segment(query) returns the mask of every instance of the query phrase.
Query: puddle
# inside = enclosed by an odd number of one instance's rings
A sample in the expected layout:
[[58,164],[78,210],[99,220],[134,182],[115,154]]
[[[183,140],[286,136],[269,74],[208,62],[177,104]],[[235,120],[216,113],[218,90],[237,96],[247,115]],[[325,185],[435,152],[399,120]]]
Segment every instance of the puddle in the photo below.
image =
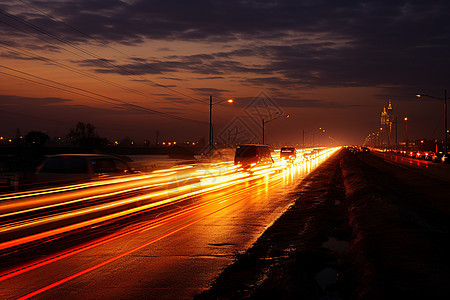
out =
[[345,241],[341,241],[335,238],[331,237],[326,241],[321,246],[334,251],[349,251],[349,243]]

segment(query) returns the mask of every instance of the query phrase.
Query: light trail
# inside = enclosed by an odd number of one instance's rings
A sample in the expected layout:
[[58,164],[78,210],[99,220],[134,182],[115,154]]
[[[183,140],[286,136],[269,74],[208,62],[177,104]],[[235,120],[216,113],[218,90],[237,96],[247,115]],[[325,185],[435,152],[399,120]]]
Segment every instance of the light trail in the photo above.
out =
[[[205,202],[198,203],[182,210],[171,213],[165,216],[159,217],[156,219],[137,224],[121,232],[115,233],[109,235],[73,248],[36,261],[2,273],[0,273],[0,282],[13,277],[57,261],[101,245],[119,238],[138,232],[143,232],[157,227],[166,225],[172,222],[176,219],[199,210],[207,206],[223,200],[223,199],[212,198],[212,199]],[[239,190],[227,195],[226,198],[230,199],[237,195],[248,191],[254,187],[249,187]]]
[[81,271],[44,287],[35,291],[16,299],[18,300],[25,300],[49,290],[71,280],[80,276],[103,266],[125,256],[145,247],[154,243],[183,229],[192,225],[207,217],[220,211],[234,204],[232,203],[206,215],[196,219],[188,223],[174,229],[165,234],[151,240],[145,243],[127,251],[115,256],[95,265]]
[[[249,172],[237,172],[238,167],[229,162],[209,165],[208,169],[202,170],[197,167],[180,168],[174,173],[161,171],[156,174],[171,173],[170,178],[175,180],[161,183],[160,188],[176,182],[179,186],[119,200],[131,203],[139,201],[151,195],[155,197],[162,197],[158,201],[106,215],[67,226],[40,233],[0,244],[0,249],[4,249],[57,236],[58,234],[71,232],[92,226],[98,226],[107,221],[113,221],[136,215],[194,197],[211,194],[209,201],[194,202],[186,207],[153,220],[139,223],[120,231],[51,256],[0,274],[0,282],[93,248],[134,233],[141,233],[159,227],[164,228],[179,221],[186,222],[153,239],[97,264],[80,271],[28,294],[18,299],[27,299],[103,266],[179,231],[223,209],[246,199],[244,194],[258,186],[268,186],[269,178],[273,184],[281,184],[290,178],[294,178],[295,172],[304,172],[318,165],[338,149],[329,149],[322,152],[313,160],[306,159],[302,156],[298,157],[295,163],[288,163],[276,157],[273,166],[257,166]],[[211,193],[235,186],[237,191],[213,197]],[[116,204],[110,203],[103,204],[105,208]],[[196,220],[189,220],[189,216],[195,216]],[[89,206],[85,212],[93,208]],[[210,206],[214,209],[212,210],[206,208]],[[253,181],[252,185],[245,184]],[[189,183],[193,179],[197,182]],[[218,208],[211,205],[220,205]],[[103,205],[98,205],[98,210]],[[198,217],[198,213],[203,214]]]
[[[102,216],[30,235],[0,243],[0,250],[3,250],[65,233],[72,231],[99,224],[129,215],[145,212],[161,206],[176,203],[190,197],[198,196],[215,191],[254,180],[287,169],[287,164],[276,157],[274,167],[264,166],[255,166],[250,173],[244,172],[236,172],[237,167],[229,163],[211,164],[209,168],[202,170],[197,169],[192,166],[185,166],[174,169],[161,170],[156,173],[166,173],[171,175],[162,177],[167,180],[156,184],[137,187],[126,191],[140,190],[142,188],[171,185],[175,184],[175,187],[109,202],[65,212],[14,222],[2,227],[0,233],[12,232],[45,224],[54,223],[58,221],[70,219],[84,215],[87,219],[91,213],[102,211],[108,212],[112,209],[134,203],[153,200],[153,202],[111,213]],[[68,201],[69,203],[81,201],[98,197],[108,197],[119,194],[118,191],[107,193],[104,186],[103,191],[100,195]],[[330,149],[321,151],[320,156],[328,156],[338,149]],[[293,165],[305,163],[304,157],[300,156]],[[176,185],[188,179],[196,183]],[[117,178],[117,182],[123,184]],[[176,178],[170,177],[176,175]]]

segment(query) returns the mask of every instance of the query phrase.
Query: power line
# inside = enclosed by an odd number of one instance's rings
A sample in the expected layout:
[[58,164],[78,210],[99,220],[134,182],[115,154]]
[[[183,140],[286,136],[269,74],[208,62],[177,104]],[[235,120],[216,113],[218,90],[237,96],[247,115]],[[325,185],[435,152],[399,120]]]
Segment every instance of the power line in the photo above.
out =
[[80,70],[62,63],[56,61],[47,57],[40,55],[38,55],[30,51],[25,50],[21,50],[15,47],[10,46],[0,41],[0,47],[4,48],[8,50],[17,54],[23,55],[32,59],[40,60],[45,62],[59,67],[66,70],[94,79],[99,81],[122,89],[126,91],[135,93],[139,94],[143,96],[149,96],[149,95],[141,91],[124,86],[103,78],[86,72]]
[[[1,9],[0,8],[0,13],[11,19],[12,19],[39,32],[75,49],[82,53],[83,53],[98,60],[98,62],[104,65],[108,65],[128,74],[142,79],[144,84],[148,85],[152,87],[161,87],[183,96],[204,104],[207,102],[178,91],[172,88],[167,86],[148,79],[141,75],[135,73],[122,66],[115,64],[111,62],[107,59],[100,56],[88,50],[86,50],[65,39],[58,36],[24,19],[11,14]],[[148,82],[152,83],[154,85],[150,85]],[[50,41],[44,40],[47,42],[51,43]]]
[[[0,73],[6,75],[27,81],[48,87],[64,91],[70,93],[82,96],[98,101],[110,104],[118,104],[140,111],[149,112],[163,116],[168,117],[179,120],[191,122],[201,124],[206,124],[206,122],[196,120],[188,118],[182,117],[167,113],[145,107],[139,105],[128,103],[124,101],[93,92],[55,81],[31,74],[12,68],[6,66],[0,65],[0,67],[8,70],[16,72],[20,74],[35,78],[50,83],[48,84],[40,82],[27,78],[3,72],[0,71]],[[73,91],[66,88],[74,89],[80,92]],[[90,96],[82,93],[87,93],[95,96]],[[97,98],[100,97],[107,99],[107,100]],[[55,84],[58,85],[60,86],[55,86]]]
[[[12,46],[7,45],[0,41],[0,47],[4,48],[11,52],[28,57],[32,59],[40,60],[45,62],[59,67],[66,70],[85,76],[116,87],[124,90],[130,92],[138,94],[145,97],[154,96],[139,90],[134,89],[124,86],[103,78],[99,76],[91,74],[70,66],[41,55],[33,53],[32,51],[22,50]],[[201,113],[199,110],[195,110],[191,108],[189,110]],[[188,105],[184,103],[180,103],[183,105]]]

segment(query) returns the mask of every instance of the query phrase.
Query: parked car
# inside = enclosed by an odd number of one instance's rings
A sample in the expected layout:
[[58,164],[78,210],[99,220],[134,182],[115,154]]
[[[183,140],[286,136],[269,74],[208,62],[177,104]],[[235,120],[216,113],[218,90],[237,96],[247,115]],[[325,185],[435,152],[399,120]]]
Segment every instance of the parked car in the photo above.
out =
[[244,145],[238,145],[236,148],[234,163],[235,165],[240,164],[245,168],[249,168],[253,165],[264,164],[273,164],[273,160],[270,151],[270,147],[265,145],[249,144]]
[[38,184],[48,184],[71,183],[114,176],[116,176],[133,173],[133,171],[124,159],[110,155],[98,154],[62,154],[47,157],[38,169],[36,173],[34,182]]
[[280,151],[280,158],[287,160],[295,160],[296,158],[296,151],[295,147],[282,147]]

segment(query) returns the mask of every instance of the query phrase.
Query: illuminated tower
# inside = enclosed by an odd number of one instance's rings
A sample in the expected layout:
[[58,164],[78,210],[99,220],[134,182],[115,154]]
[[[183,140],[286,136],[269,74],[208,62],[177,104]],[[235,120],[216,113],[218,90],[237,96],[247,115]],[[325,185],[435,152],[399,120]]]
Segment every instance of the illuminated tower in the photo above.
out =
[[392,125],[394,121],[394,117],[392,103],[390,99],[388,101],[387,115],[388,119],[387,121],[386,128],[388,139],[388,146],[392,145],[391,144],[392,138]]
[[[387,125],[389,122],[389,118],[388,114],[386,110],[386,107],[383,107],[383,112],[381,114],[381,123],[382,127],[380,129],[386,128],[385,129],[389,128],[387,126]],[[383,135],[381,130],[380,144],[381,148],[383,145]]]

